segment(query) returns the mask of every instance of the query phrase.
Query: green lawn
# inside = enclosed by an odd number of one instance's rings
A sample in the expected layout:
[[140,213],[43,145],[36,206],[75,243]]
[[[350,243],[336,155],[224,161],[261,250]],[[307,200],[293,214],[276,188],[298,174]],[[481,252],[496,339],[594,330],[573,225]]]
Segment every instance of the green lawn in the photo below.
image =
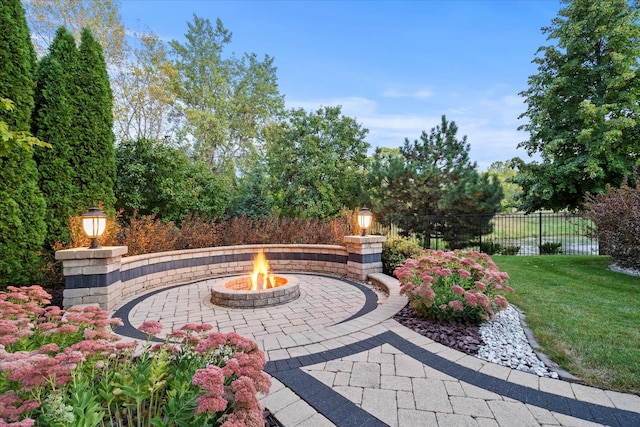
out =
[[511,276],[510,284],[517,292],[508,298],[526,314],[526,321],[545,354],[567,371],[585,381],[588,385],[640,394],[640,278],[610,271],[608,256],[574,256],[553,255],[549,256],[492,256],[500,268]]
[[563,214],[555,213],[544,213],[540,216],[536,214],[525,215],[519,214],[495,215],[492,220],[493,228],[493,232],[486,237],[489,239],[494,239],[505,238],[516,239],[531,237],[536,237],[541,234],[544,236],[584,236],[586,232],[594,224],[590,221],[582,218],[575,217],[567,218]]

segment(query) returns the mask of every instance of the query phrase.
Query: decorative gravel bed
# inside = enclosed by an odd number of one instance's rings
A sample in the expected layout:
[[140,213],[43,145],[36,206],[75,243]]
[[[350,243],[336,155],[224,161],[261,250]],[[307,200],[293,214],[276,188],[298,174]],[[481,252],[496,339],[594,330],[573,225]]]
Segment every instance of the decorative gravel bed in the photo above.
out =
[[539,376],[558,378],[558,374],[543,363],[532,348],[522,326],[517,310],[511,306],[506,310],[498,313],[493,321],[484,323],[480,326],[472,324],[457,322],[450,323],[422,318],[407,305],[394,317],[398,322],[420,334],[442,344],[478,358],[522,371],[533,373]]

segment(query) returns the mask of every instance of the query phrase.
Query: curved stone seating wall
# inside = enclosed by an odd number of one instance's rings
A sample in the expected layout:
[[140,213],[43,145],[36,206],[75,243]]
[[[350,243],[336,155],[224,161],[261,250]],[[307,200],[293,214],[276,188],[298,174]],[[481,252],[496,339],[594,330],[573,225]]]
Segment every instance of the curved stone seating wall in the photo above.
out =
[[122,299],[126,300],[143,292],[159,287],[191,282],[215,276],[249,273],[252,268],[253,259],[260,249],[265,253],[273,272],[324,272],[342,276],[347,274],[347,266],[348,254],[345,247],[339,246],[317,245],[248,245],[246,246],[234,246],[199,249],[140,255],[123,258],[121,267]]
[[114,310],[124,302],[152,289],[191,282],[217,276],[248,273],[252,267],[253,259],[260,250],[264,251],[273,272],[303,272],[331,274],[362,281],[371,273],[382,272],[381,251],[385,238],[380,236],[346,236],[345,246],[331,245],[245,245],[174,251],[122,257],[128,251],[126,247],[106,247],[98,249],[77,248],[56,252],[56,258],[62,260],[65,278],[64,307],[82,304],[99,304],[103,309]]

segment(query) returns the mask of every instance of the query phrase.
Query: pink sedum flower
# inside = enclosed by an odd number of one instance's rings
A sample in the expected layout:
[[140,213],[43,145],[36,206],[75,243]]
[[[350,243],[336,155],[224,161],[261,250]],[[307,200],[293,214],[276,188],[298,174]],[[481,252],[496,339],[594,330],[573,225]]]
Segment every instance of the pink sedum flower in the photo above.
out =
[[140,331],[146,334],[151,336],[155,336],[159,334],[162,330],[162,326],[158,321],[152,320],[146,320],[138,328]]
[[457,295],[461,296],[465,294],[465,289],[458,285],[454,285],[451,289],[454,294]]

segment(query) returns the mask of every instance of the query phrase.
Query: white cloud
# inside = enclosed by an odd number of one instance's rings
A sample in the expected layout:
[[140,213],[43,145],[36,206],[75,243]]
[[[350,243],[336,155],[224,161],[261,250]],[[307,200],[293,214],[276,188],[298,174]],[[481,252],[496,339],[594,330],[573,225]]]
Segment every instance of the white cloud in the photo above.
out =
[[414,92],[405,92],[393,89],[383,92],[382,96],[390,98],[408,98],[423,99],[430,98],[434,96],[434,92],[428,89],[421,89]]
[[285,100],[287,108],[302,108],[308,111],[315,111],[322,107],[329,107],[341,105],[342,109],[342,113],[345,115],[358,118],[363,115],[370,114],[377,109],[377,103],[373,100],[361,97],[346,97],[344,98],[334,98],[310,100]]
[[455,121],[459,128],[458,137],[467,136],[470,147],[470,160],[477,162],[479,170],[484,171],[495,161],[505,161],[515,157],[522,157],[526,162],[530,160],[524,150],[516,148],[519,143],[526,139],[526,134],[516,129],[524,121],[517,118],[524,110],[523,100],[520,96],[491,89],[476,92],[466,91],[464,98],[451,96],[431,100],[428,105],[407,100],[399,111],[397,106],[388,105],[383,98],[379,101],[363,97],[351,97],[308,100],[287,101],[287,107],[299,107],[314,111],[322,106],[342,105],[342,114],[355,118],[361,125],[369,130],[367,141],[371,144],[372,150],[378,147],[401,147],[407,137],[411,141],[418,139],[423,131],[429,132],[432,128],[440,124],[442,113],[446,114],[448,120]]

